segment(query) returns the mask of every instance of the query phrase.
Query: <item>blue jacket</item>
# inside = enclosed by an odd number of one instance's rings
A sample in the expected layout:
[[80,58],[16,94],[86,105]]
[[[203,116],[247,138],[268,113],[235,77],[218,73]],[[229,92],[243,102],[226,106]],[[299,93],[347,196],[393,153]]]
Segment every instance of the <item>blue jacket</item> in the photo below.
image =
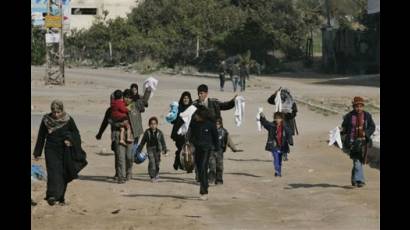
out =
[[268,137],[267,142],[265,148],[266,151],[271,151],[275,148],[279,148],[283,153],[289,153],[290,147],[289,149],[289,145],[293,145],[293,136],[292,138],[293,133],[291,129],[287,124],[285,121],[284,124],[282,134],[282,145],[278,147],[278,144],[276,132],[277,127],[275,123],[267,121],[266,118],[261,116],[260,121],[263,127],[268,130]]

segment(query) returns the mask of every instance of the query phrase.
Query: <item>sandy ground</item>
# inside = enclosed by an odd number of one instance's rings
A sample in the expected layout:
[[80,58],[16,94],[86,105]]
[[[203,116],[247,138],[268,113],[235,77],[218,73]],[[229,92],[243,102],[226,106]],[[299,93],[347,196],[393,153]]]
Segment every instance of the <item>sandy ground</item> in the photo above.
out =
[[[270,77],[255,77],[248,82],[249,88],[242,94],[246,99],[246,114],[244,124],[238,128],[234,125],[233,110],[222,112],[225,126],[231,133],[234,140],[245,152],[233,154],[229,149],[225,154],[224,185],[209,187],[209,201],[199,201],[199,186],[194,183],[194,175],[174,170],[172,166],[175,147],[169,136],[172,127],[164,121],[170,101],[177,100],[182,91],[187,90],[196,96],[196,87],[201,83],[209,84],[209,96],[229,101],[234,95],[231,82],[227,81],[225,93],[218,90],[219,81],[215,79],[155,74],[160,83],[143,118],[145,127],[149,117],[154,115],[160,118],[159,128],[166,134],[166,141],[172,155],[162,158],[159,182],[154,184],[149,181],[146,161],[141,165],[134,164],[133,173],[134,179],[125,184],[115,184],[111,178],[114,174],[114,157],[110,149],[110,134],[108,129],[100,142],[95,137],[105,110],[109,104],[109,95],[114,90],[127,88],[133,82],[141,84],[148,76],[127,73],[117,70],[66,69],[67,85],[63,87],[43,85],[44,68],[32,67],[31,83],[32,87],[31,143],[34,147],[41,116],[49,110],[50,101],[57,98],[63,100],[67,110],[75,120],[81,132],[84,148],[88,155],[89,164],[81,173],[81,178],[69,184],[66,196],[69,205],[50,207],[43,199],[45,195],[45,182],[40,182],[32,185],[32,197],[39,204],[32,208],[32,229],[43,230],[67,229],[86,230],[185,229],[380,229],[380,170],[365,166],[366,187],[359,189],[350,187],[351,159],[339,149],[327,145],[328,131],[341,123],[342,115],[322,114],[300,104],[297,120],[300,135],[295,137],[295,145],[291,150],[289,161],[283,163],[283,178],[275,178],[270,154],[264,150],[267,131],[257,132],[255,117],[258,106],[263,106],[266,114],[271,114],[273,108],[266,101],[267,97],[280,86],[288,87],[298,98],[315,101],[331,106],[331,102],[348,103],[354,95],[362,95],[375,105],[380,106],[380,88],[368,77],[357,87],[345,77],[341,83],[336,79],[310,76],[306,78],[284,76]],[[375,121],[379,125],[379,114],[375,112]],[[44,158],[39,163],[44,165]]]

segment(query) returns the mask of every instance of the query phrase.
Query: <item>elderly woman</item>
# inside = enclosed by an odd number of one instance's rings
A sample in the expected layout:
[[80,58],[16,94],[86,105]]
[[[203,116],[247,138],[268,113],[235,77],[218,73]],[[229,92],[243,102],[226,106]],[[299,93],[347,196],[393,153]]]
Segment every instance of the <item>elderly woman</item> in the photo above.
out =
[[78,172],[87,165],[86,154],[81,147],[81,138],[79,132],[73,119],[64,111],[64,107],[62,101],[54,100],[51,104],[51,113],[44,115],[40,126],[36,144],[33,153],[35,160],[39,160],[44,146],[47,172],[47,184],[46,199],[49,205],[53,205],[57,202],[61,205],[65,205],[65,194],[68,183],[74,179],[78,178]]

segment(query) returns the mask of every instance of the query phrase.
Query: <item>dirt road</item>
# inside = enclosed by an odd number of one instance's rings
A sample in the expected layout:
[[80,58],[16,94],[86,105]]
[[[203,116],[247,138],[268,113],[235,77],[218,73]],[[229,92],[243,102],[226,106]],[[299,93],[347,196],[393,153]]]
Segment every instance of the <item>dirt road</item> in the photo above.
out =
[[[66,87],[44,86],[41,80],[45,69],[32,66],[32,132],[32,149],[34,146],[41,116],[49,110],[50,102],[56,98],[63,100],[67,111],[75,120],[80,130],[84,148],[88,155],[89,164],[81,173],[80,179],[70,183],[66,195],[69,205],[63,207],[57,206],[50,207],[43,199],[45,195],[45,183],[37,183],[32,186],[32,197],[40,203],[32,209],[32,230],[64,230],[69,229],[84,230],[186,229],[380,229],[380,170],[365,167],[366,187],[359,189],[350,187],[351,159],[337,148],[327,146],[328,131],[341,123],[341,115],[323,114],[301,105],[297,120],[300,135],[295,137],[295,147],[291,148],[290,160],[283,163],[283,177],[275,179],[271,155],[264,150],[267,135],[266,131],[258,132],[255,120],[257,108],[263,106],[267,115],[274,109],[266,101],[267,97],[280,86],[288,87],[297,97],[331,106],[335,102],[348,104],[353,96],[361,95],[379,106],[380,88],[372,86],[357,86],[330,82],[324,84],[328,79],[276,77],[256,77],[249,81],[249,88],[242,94],[246,100],[245,124],[238,128],[234,125],[233,110],[222,112],[225,126],[232,135],[234,140],[245,152],[233,154],[229,149],[225,154],[224,186],[210,187],[209,201],[199,201],[199,187],[194,182],[194,175],[172,169],[174,146],[169,136],[172,127],[164,121],[170,102],[178,99],[183,90],[189,90],[195,97],[197,86],[201,83],[209,84],[209,96],[229,101],[234,95],[230,81],[226,82],[225,93],[218,90],[219,83],[217,79],[154,74],[160,83],[143,116],[145,127],[149,117],[154,115],[160,118],[159,128],[166,134],[166,141],[172,156],[162,158],[159,183],[151,183],[147,174],[147,162],[133,167],[134,179],[126,184],[116,184],[110,179],[114,174],[114,157],[110,149],[110,134],[108,129],[100,142],[95,137],[105,110],[109,104],[109,95],[114,90],[128,88],[131,83],[136,82],[141,86],[146,76],[114,70],[68,69]],[[374,113],[375,121],[379,125],[379,113]],[[44,159],[39,163],[44,165]]]

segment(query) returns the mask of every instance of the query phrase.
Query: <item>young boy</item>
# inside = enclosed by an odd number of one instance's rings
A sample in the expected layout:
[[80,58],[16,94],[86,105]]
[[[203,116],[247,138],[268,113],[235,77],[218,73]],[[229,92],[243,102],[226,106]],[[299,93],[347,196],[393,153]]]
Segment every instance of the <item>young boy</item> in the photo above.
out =
[[275,177],[281,177],[282,154],[286,154],[289,153],[289,145],[293,146],[292,131],[288,125],[284,121],[284,114],[280,112],[274,112],[274,122],[270,122],[266,120],[265,116],[262,112],[260,115],[260,121],[264,128],[268,130],[268,137],[265,149],[266,150],[271,152],[273,157],[273,161],[275,172]]
[[125,129],[127,132],[127,139],[128,143],[133,141],[132,136],[130,124],[128,118],[128,113],[129,111],[126,106],[125,102],[123,98],[123,94],[121,90],[116,90],[114,93],[114,99],[112,99],[111,104],[111,116],[114,122],[121,122],[122,124],[121,128],[120,129],[120,144],[125,145],[126,145],[125,138]]
[[162,131],[157,128],[158,124],[158,119],[155,117],[151,117],[149,120],[149,128],[145,131],[142,139],[138,147],[137,152],[141,152],[141,151],[146,143],[146,147],[149,159],[148,172],[153,183],[158,181],[159,177],[159,171],[161,152],[165,155],[168,151],[166,145],[164,137]]
[[225,128],[223,128],[222,118],[217,118],[216,121],[216,126],[218,135],[218,139],[219,151],[212,151],[210,156],[209,163],[209,183],[212,184],[223,184],[223,156],[227,146],[228,132]]
[[371,136],[375,130],[375,124],[370,113],[364,111],[364,99],[357,96],[352,100],[353,110],[344,116],[342,126],[343,144],[344,148],[348,149],[350,153],[350,157],[353,161],[353,166],[351,180],[352,186],[363,187],[365,183],[362,164],[366,164],[367,147],[371,142]]

